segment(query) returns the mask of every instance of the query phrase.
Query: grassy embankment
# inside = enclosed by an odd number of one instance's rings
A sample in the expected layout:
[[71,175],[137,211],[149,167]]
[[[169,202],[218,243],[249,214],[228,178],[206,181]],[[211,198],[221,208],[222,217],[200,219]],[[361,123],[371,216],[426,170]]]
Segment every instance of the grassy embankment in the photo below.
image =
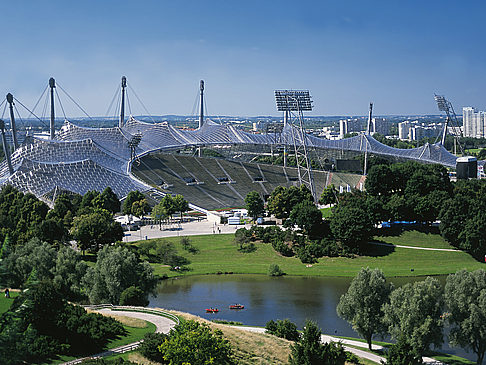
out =
[[[464,268],[471,270],[479,268],[484,268],[484,264],[476,261],[469,254],[462,252],[453,252],[418,250],[413,249],[370,245],[367,256],[363,256],[352,258],[332,258],[324,257],[310,267],[304,264],[296,257],[284,257],[275,252],[270,244],[257,243],[256,251],[249,253],[240,253],[233,241],[234,234],[221,234],[217,235],[190,236],[191,243],[201,251],[197,254],[190,254],[183,250],[179,242],[181,238],[175,237],[155,240],[157,241],[166,240],[174,243],[179,255],[187,257],[192,263],[187,266],[189,270],[184,272],[170,271],[169,267],[159,264],[153,264],[156,275],[166,274],[170,277],[185,275],[197,275],[223,273],[228,272],[244,274],[267,274],[269,264],[278,264],[287,275],[310,276],[353,277],[362,267],[381,268],[387,277],[407,276],[445,275]],[[415,231],[406,231],[399,236],[385,236],[375,237],[375,240],[384,243],[421,247],[442,248],[453,248],[437,234],[428,234]]]
[[7,311],[11,306],[13,304],[14,298],[16,298],[19,294],[19,292],[15,291],[10,291],[10,298],[6,298],[3,292],[3,290],[0,296],[0,315]]

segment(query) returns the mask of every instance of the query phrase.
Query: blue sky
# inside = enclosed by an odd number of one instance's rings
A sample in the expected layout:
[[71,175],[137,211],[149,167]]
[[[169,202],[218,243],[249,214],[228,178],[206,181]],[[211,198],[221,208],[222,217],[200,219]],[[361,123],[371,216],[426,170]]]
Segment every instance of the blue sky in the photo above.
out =
[[[486,60],[486,28],[484,24],[486,5],[483,1],[414,0],[400,1],[304,1],[209,1],[90,1],[10,1],[3,6],[0,92],[10,92],[29,107],[33,106],[51,75],[92,115],[105,116],[121,76],[126,75],[129,83],[152,114],[192,114],[200,78],[205,80],[208,112],[215,115],[277,115],[272,91],[283,88],[310,89],[315,107],[311,115],[365,115],[370,101],[375,102],[375,114],[414,114],[437,113],[433,97],[434,92],[447,95],[459,113],[462,106],[470,105],[485,110]],[[79,111],[64,96],[63,103],[68,115],[81,115]],[[133,113],[144,113],[132,95]]]

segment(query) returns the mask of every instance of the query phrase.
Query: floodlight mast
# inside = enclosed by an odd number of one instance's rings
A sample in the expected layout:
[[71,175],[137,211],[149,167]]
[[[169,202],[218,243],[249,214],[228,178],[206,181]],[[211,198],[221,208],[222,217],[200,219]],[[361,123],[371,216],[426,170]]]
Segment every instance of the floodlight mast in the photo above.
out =
[[457,138],[462,136],[462,131],[459,125],[452,103],[445,98],[445,96],[441,95],[434,94],[434,98],[437,103],[438,109],[446,113],[446,122],[442,133],[441,144],[444,146],[447,134],[448,127],[449,123],[453,122],[454,134],[455,141],[457,141],[462,155],[464,155],[464,151],[462,146],[457,139]]
[[204,80],[201,80],[200,83],[200,106],[199,123],[198,127],[199,129],[203,126],[204,120]]
[[121,100],[120,111],[119,126],[121,129],[124,125],[125,111],[125,89],[127,85],[126,82],[126,78],[124,75],[121,80]]
[[51,108],[50,121],[50,138],[51,140],[55,138],[55,113],[54,96],[55,80],[52,76],[49,80],[50,94],[50,104]]
[[311,167],[310,160],[308,156],[307,145],[307,135],[305,131],[303,119],[303,111],[312,111],[312,101],[308,90],[275,90],[277,110],[285,112],[287,116],[283,121],[290,124],[292,142],[294,147],[297,167],[298,171],[299,183],[306,186],[310,191],[313,197],[314,201],[317,201]]
[[17,149],[19,145],[18,143],[16,126],[13,107],[15,105],[13,99],[14,99],[12,94],[10,93],[9,93],[6,95],[6,99],[9,105],[10,117],[11,126],[12,130],[12,133],[14,148]]
[[[368,123],[367,126],[366,135],[370,135],[371,131],[372,118],[373,104],[374,103],[370,102],[369,109]],[[367,167],[368,151],[367,153],[368,145],[368,140],[366,140],[365,143],[365,151],[364,160],[363,175],[367,176],[366,175],[367,173]]]

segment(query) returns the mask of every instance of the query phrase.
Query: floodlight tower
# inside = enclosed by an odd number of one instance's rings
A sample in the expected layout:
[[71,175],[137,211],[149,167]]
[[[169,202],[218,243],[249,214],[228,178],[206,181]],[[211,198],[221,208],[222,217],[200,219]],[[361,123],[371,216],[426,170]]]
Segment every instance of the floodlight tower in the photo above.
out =
[[[458,137],[462,136],[462,131],[456,116],[452,103],[446,99],[444,95],[438,95],[434,94],[434,98],[437,103],[439,111],[442,111],[446,113],[446,122],[442,133],[441,144],[444,145],[447,134],[448,127],[449,123],[453,123],[454,132],[456,142]],[[464,151],[462,145],[458,143],[460,148],[461,154],[464,155]]]
[[52,76],[49,80],[50,96],[50,104],[51,108],[50,121],[50,138],[51,140],[55,138],[55,115],[54,96],[55,80]]
[[369,110],[369,114],[368,119],[366,133],[368,136],[371,132],[372,116],[373,107],[373,104],[374,103],[370,102]]
[[125,110],[125,89],[127,85],[126,82],[126,78],[124,75],[121,80],[121,99],[120,112],[119,127],[122,128],[124,124]]
[[308,155],[307,146],[308,138],[304,128],[303,115],[303,111],[312,111],[312,103],[310,94],[308,90],[276,90],[275,93],[276,102],[278,111],[286,112],[285,122],[290,125],[291,129],[292,142],[294,147],[298,172],[299,183],[308,187],[315,201],[317,200],[315,190],[310,161]]
[[10,114],[10,118],[12,131],[13,140],[14,148],[17,149],[18,147],[18,143],[16,126],[13,107],[14,105],[13,96],[10,92],[6,95],[6,99],[9,105]]
[[131,137],[128,143],[128,146],[129,144],[131,154],[130,155],[130,160],[132,161],[135,159],[136,155],[136,149],[140,143],[142,138],[142,134],[139,132],[138,132]]
[[199,129],[203,126],[204,120],[204,80],[200,80],[200,106],[199,123],[198,127]]
[[3,148],[5,157],[7,162],[8,168],[10,175],[12,175],[14,171],[12,165],[9,151],[6,138],[5,131],[5,125],[4,121],[0,118],[0,130],[2,138]]

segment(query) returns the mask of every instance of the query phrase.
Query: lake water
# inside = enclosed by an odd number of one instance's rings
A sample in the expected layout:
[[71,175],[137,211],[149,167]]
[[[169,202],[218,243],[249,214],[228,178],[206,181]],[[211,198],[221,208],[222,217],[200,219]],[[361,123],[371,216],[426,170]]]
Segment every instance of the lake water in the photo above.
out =
[[[157,287],[157,296],[151,298],[149,306],[176,310],[193,314],[208,319],[221,319],[241,322],[246,325],[263,326],[270,320],[283,319],[288,318],[302,328],[307,318],[316,321],[324,333],[345,336],[359,337],[347,322],[338,317],[336,313],[336,307],[342,294],[346,293],[352,278],[269,277],[262,275],[208,275],[206,276],[190,276],[165,280]],[[475,360],[475,355],[465,352],[459,348],[451,348],[445,344],[442,351]],[[398,286],[411,281],[424,280],[420,278],[392,278],[393,283]],[[246,308],[242,310],[229,310],[229,305],[236,303],[243,304]],[[206,313],[205,309],[210,307],[219,308],[219,313],[214,314]]]

